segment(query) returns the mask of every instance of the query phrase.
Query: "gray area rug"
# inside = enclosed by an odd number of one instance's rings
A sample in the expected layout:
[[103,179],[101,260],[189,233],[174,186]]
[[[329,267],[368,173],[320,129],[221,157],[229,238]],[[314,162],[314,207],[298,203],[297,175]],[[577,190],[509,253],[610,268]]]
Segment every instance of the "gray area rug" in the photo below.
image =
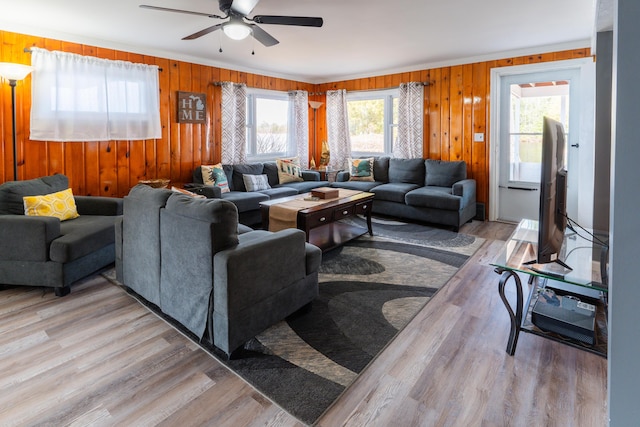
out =
[[[313,424],[371,362],[447,282],[480,246],[484,239],[422,225],[376,219],[373,226],[374,236],[365,235],[323,255],[320,271],[320,294],[309,312],[293,316],[263,332],[245,346],[246,354],[242,359],[223,362],[287,411],[307,424]],[[364,223],[359,217],[350,222]]]
[[[324,254],[319,275],[319,297],[313,302],[311,310],[293,315],[261,333],[245,345],[241,359],[223,360],[216,351],[205,346],[192,334],[176,322],[160,313],[156,313],[172,324],[282,408],[306,424],[314,424],[368,365],[394,338],[447,282],[482,244],[484,239],[423,225],[375,218],[373,225],[374,236],[364,235],[338,248]],[[364,220],[358,217],[346,221],[364,226]],[[114,282],[114,271],[103,274]]]

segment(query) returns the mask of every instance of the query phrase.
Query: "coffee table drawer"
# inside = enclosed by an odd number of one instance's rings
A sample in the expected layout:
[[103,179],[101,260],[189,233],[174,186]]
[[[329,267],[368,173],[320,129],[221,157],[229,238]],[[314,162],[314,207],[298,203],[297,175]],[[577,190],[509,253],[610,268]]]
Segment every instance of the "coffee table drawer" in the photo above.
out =
[[364,203],[359,203],[355,205],[355,214],[365,214],[371,210],[371,207],[372,203],[370,202],[362,202]]
[[307,229],[315,228],[315,227],[332,222],[331,216],[332,212],[329,211],[325,212],[320,212],[312,214],[307,215],[306,219],[306,223]]
[[333,216],[334,220],[338,220],[354,215],[355,206],[353,205],[349,205],[351,206],[346,206],[338,208],[333,211]]

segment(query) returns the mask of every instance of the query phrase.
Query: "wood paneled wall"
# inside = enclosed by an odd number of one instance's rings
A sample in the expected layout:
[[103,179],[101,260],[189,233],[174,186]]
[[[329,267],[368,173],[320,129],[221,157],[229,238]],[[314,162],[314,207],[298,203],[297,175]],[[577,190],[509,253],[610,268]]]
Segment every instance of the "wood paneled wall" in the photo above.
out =
[[[468,176],[477,180],[477,201],[488,204],[489,194],[489,168],[490,140],[489,136],[490,112],[490,77],[492,68],[586,57],[590,55],[590,48],[574,50],[512,58],[403,73],[350,80],[317,85],[317,93],[323,93],[329,90],[344,89],[348,91],[369,90],[397,87],[400,83],[417,82],[428,82],[424,94],[424,136],[423,157],[431,159],[452,160],[465,160],[468,166]],[[324,105],[318,110],[318,141],[326,140],[325,112]],[[474,133],[484,133],[484,142],[474,142]],[[323,95],[316,95],[315,99],[326,103]]]
[[[68,175],[74,194],[114,196],[123,197],[140,179],[170,178],[173,183],[190,182],[193,169],[200,164],[217,163],[221,158],[221,88],[212,83],[222,81],[246,83],[249,87],[278,90],[305,90],[312,92],[316,86],[311,84],[166,59],[0,31],[1,40],[0,61],[30,64],[30,54],[23,49],[34,46],[109,59],[123,60],[159,66],[161,118],[162,126],[162,138],[154,140],[93,142],[46,142],[29,140],[29,117],[31,105],[31,75],[16,86],[19,179],[27,179],[58,173]],[[0,92],[0,110],[2,143],[0,147],[0,182],[13,179],[13,166],[11,119],[11,94],[9,85],[3,82]],[[176,100],[178,91],[207,93],[207,124],[178,124],[176,118]]]
[[[33,46],[105,58],[157,65],[162,68],[160,76],[162,139],[140,141],[76,142],[50,142],[32,141],[28,138],[31,95],[30,76],[18,83],[16,89],[19,179],[28,179],[59,172],[68,175],[74,194],[114,196],[123,197],[140,179],[169,178],[175,183],[190,182],[193,168],[204,163],[218,163],[221,158],[221,121],[220,88],[213,82],[226,81],[245,83],[250,87],[278,90],[305,90],[312,94],[308,99],[324,102],[317,113],[317,123],[313,123],[313,109],[308,110],[311,122],[309,140],[313,141],[314,125],[317,131],[315,159],[319,159],[321,143],[326,137],[325,112],[326,100],[324,95],[316,95],[333,89],[366,90],[395,87],[404,82],[417,81],[430,82],[425,91],[424,158],[467,161],[469,176],[478,180],[478,202],[488,203],[489,185],[489,120],[490,70],[495,67],[586,57],[591,54],[589,49],[582,49],[387,75],[317,85],[189,63],[1,31],[0,61],[30,64],[30,53],[23,50]],[[0,88],[0,136],[0,181],[13,180],[13,167],[11,117],[11,94],[9,85],[3,82]],[[178,91],[207,93],[207,124],[178,124],[176,118],[176,99]],[[473,133],[484,133],[485,142],[473,142]]]

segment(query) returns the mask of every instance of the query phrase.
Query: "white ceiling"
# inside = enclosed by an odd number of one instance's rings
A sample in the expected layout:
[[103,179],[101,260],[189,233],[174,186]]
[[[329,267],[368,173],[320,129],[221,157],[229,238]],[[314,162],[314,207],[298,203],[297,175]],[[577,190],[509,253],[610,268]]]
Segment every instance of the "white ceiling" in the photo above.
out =
[[183,37],[222,21],[207,17],[142,9],[142,4],[216,14],[220,14],[216,0],[0,0],[0,29],[195,63],[315,83],[334,81],[522,55],[590,46],[596,19],[595,0],[261,0],[250,15],[318,16],[324,19],[323,28],[260,25],[280,42],[277,46],[265,47],[251,38],[241,41],[232,41],[218,31],[195,40],[183,41]]

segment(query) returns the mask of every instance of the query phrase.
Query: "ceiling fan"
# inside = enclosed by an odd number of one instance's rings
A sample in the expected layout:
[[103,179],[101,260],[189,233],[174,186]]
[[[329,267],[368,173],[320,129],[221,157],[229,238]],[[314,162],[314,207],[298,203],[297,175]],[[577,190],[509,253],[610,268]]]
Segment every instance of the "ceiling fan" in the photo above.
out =
[[225,16],[213,14],[146,5],[140,5],[141,8],[196,15],[219,19],[229,19],[228,21],[206,28],[183,38],[183,40],[193,40],[220,29],[229,37],[235,40],[241,40],[251,35],[265,46],[273,46],[280,42],[256,24],[271,24],[297,26],[322,27],[324,19],[317,17],[281,16],[271,15],[256,15],[251,18],[247,16],[255,7],[259,0],[218,0],[220,10]]

